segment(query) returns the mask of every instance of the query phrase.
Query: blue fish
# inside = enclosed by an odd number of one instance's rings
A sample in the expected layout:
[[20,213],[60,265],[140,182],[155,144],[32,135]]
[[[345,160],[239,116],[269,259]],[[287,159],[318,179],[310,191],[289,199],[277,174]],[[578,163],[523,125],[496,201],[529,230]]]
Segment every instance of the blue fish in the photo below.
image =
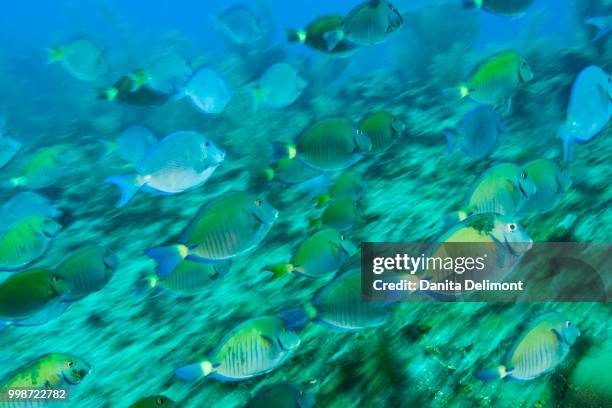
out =
[[503,124],[499,115],[492,107],[485,105],[480,105],[466,115],[462,120],[456,129],[446,128],[444,132],[448,145],[447,153],[451,153],[453,150],[458,149],[463,153],[474,160],[482,159],[492,153],[497,147],[499,143],[498,138],[499,133],[505,131],[505,125]]
[[585,144],[599,134],[607,124],[612,114],[612,78],[599,67],[592,65],[581,71],[573,85],[570,97],[566,121],[560,128],[557,134],[557,138],[562,140],[564,145],[564,160],[571,160],[573,156],[573,144]]

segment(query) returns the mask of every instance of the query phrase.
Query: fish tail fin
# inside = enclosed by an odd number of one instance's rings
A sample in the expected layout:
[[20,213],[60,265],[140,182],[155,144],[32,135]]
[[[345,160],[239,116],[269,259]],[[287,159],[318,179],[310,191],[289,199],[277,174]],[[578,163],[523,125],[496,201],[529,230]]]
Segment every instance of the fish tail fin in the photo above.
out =
[[61,48],[59,47],[48,47],[47,49],[46,47],[47,57],[47,64],[52,64],[62,60],[64,58],[64,54]]
[[12,189],[25,185],[27,180],[24,176],[19,176],[21,177],[15,177],[5,181],[1,182],[0,183],[0,188],[3,189]]
[[511,373],[505,369],[507,368],[503,365],[499,366],[477,371],[475,375],[477,378],[483,381],[487,381],[497,379],[502,379],[508,376]]
[[325,204],[331,200],[331,196],[328,194],[321,194],[314,197],[316,208],[322,208]]
[[108,140],[101,140],[100,143],[103,149],[104,149],[104,153],[105,155],[109,155],[114,152],[117,148],[117,144],[115,142]]
[[315,306],[310,303],[303,307],[290,309],[281,312],[279,315],[286,325],[290,330],[298,330],[304,328],[308,323],[316,318],[318,314],[318,312]]
[[443,132],[448,146],[445,152],[447,154],[451,154],[458,145],[460,140],[460,136],[458,132],[454,129],[450,128],[445,128]]
[[293,272],[294,268],[294,265],[287,263],[281,263],[265,266],[262,271],[265,271],[273,273],[269,280],[275,280]]
[[574,146],[573,139],[571,134],[571,130],[568,128],[567,124],[563,124],[560,128],[557,134],[558,139],[562,140],[564,147],[564,161],[570,161],[573,159],[574,151]]
[[134,283],[133,290],[134,295],[139,297],[144,295],[157,287],[157,283],[159,282],[159,278],[154,275],[146,276],[148,275],[143,275]]
[[471,9],[475,8],[478,9],[482,8],[483,4],[483,0],[463,0],[463,8],[467,9]]
[[274,142],[272,145],[273,150],[272,154],[272,158],[273,162],[277,162],[283,159],[287,159],[288,158],[292,159],[296,157],[297,151],[295,145],[286,143],[278,142]]
[[456,211],[448,213],[444,215],[443,221],[446,226],[452,226],[457,224],[463,221],[468,218],[468,214],[466,211],[460,210],[461,211]]
[[97,98],[98,100],[109,101],[109,102],[115,100],[118,94],[118,90],[114,87],[109,87],[111,88],[98,88],[97,91]]
[[137,193],[144,183],[137,174],[127,174],[125,175],[120,175],[108,177],[104,182],[109,184],[113,184],[117,186],[120,190],[121,196],[118,202],[117,207],[122,207],[126,205],[134,196]]
[[250,186],[253,191],[260,192],[268,183],[274,179],[275,175],[275,171],[273,167],[268,167],[263,170],[255,172],[255,174],[251,178],[250,182]]
[[145,251],[146,255],[150,257],[156,261],[158,265],[157,273],[162,278],[167,276],[189,255],[189,249],[187,246],[180,244],[167,246],[152,248]]
[[187,382],[195,382],[199,380],[204,378],[212,373],[215,369],[212,363],[208,361],[204,361],[180,367],[177,369],[175,371],[176,376]]
[[292,43],[304,43],[306,39],[307,35],[306,31],[302,29],[298,30],[290,29],[286,31],[287,37],[287,42]]
[[461,85],[457,87],[448,88],[443,90],[445,97],[451,101],[457,101],[461,100],[466,97],[470,94],[470,91],[468,87],[464,85]]
[[593,17],[588,19],[587,19],[585,23],[592,26],[596,27],[599,31],[591,39],[592,42],[597,41],[609,33],[612,29],[606,27],[606,23],[604,19],[600,17]]
[[329,31],[324,34],[323,37],[326,43],[327,49],[329,51],[333,50],[344,38],[345,34],[343,30],[339,29],[331,31]]

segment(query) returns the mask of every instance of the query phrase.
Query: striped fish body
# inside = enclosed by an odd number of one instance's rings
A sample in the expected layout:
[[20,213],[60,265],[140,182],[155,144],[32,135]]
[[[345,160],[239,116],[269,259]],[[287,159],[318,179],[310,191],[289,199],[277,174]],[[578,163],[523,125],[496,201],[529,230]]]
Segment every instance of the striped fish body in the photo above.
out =
[[556,313],[549,313],[536,320],[517,341],[504,360],[506,370],[511,378],[519,380],[530,380],[553,370],[564,360],[579,333],[574,326],[569,326],[564,317]]
[[359,199],[366,192],[366,187],[361,177],[355,173],[351,172],[342,174],[331,187],[329,191],[330,196],[336,199],[345,198],[351,198],[355,200]]
[[63,149],[58,146],[40,148],[22,171],[22,176],[25,181],[25,185],[30,188],[42,188],[52,184],[61,177],[64,167],[62,157]]
[[225,271],[220,271],[221,266],[217,264],[201,263],[185,260],[167,277],[161,280],[158,285],[161,288],[175,294],[182,295],[191,295],[200,293],[211,287],[211,285],[218,275],[222,275]]
[[221,380],[230,381],[235,381],[252,377],[270,372],[280,366],[291,354],[293,350],[285,348],[280,339],[283,334],[289,333],[295,335],[295,333],[288,331],[280,318],[275,316],[264,316],[248,320],[238,326],[224,337],[217,348],[212,354],[210,360],[216,368],[211,377]]
[[59,295],[52,285],[52,273],[44,269],[34,269],[16,273],[0,284],[0,320],[9,321],[17,321],[25,319],[40,311]]
[[74,254],[68,257],[56,268],[55,273],[66,281],[70,287],[70,291],[64,294],[64,299],[76,300],[102,289],[110,280],[116,270],[119,263],[115,254],[100,246],[95,245],[81,249]]
[[[296,144],[297,150],[297,155],[303,162],[312,167],[323,171],[344,169],[350,166],[360,159],[362,147],[358,145],[358,138],[362,136],[361,132],[351,120],[343,118],[330,118],[321,121],[315,124],[305,131],[298,139]],[[369,150],[369,148],[362,150]]]
[[532,74],[527,63],[521,56],[514,52],[510,51],[498,54],[485,61],[471,76],[467,83],[468,92],[470,97],[477,102],[485,104],[495,104],[507,101],[515,95],[522,83],[531,79]]
[[391,317],[392,310],[382,303],[374,302],[366,302],[362,300],[361,291],[361,274],[359,268],[355,268],[343,273],[317,292],[312,302],[317,312],[316,321],[334,330],[341,331],[354,331],[383,325]]
[[396,116],[388,112],[377,112],[367,116],[359,123],[359,127],[370,137],[372,143],[372,147],[368,154],[372,154],[380,152],[387,148],[403,129],[403,124],[400,124]]
[[529,193],[526,188],[521,188],[525,183],[521,184],[522,172],[521,168],[511,163],[505,163],[493,167],[483,174],[476,183],[472,190],[468,195],[463,209],[469,214],[473,214],[494,213],[502,215],[514,215],[521,204],[527,200]]
[[519,16],[524,13],[527,8],[532,4],[534,0],[482,0],[482,7],[483,9],[493,13],[498,14],[513,16]]
[[336,230],[327,229],[315,233],[300,244],[291,260],[291,264],[293,265],[296,272],[302,275],[313,278],[318,278],[333,273],[339,269],[352,253],[348,247],[353,245],[344,240]]
[[349,229],[354,225],[358,218],[358,207],[356,202],[351,198],[343,198],[331,202],[322,214],[322,220],[325,225],[339,231],[344,231]]
[[38,216],[30,216],[19,220],[15,222],[0,234],[0,270],[16,270],[24,267],[44,254],[50,245],[53,238],[60,229],[60,225],[52,219]]
[[228,194],[209,205],[202,208],[181,236],[178,241],[190,248],[189,257],[194,260],[225,260],[249,250],[256,246],[267,234],[278,213],[268,204],[248,193],[240,192]]

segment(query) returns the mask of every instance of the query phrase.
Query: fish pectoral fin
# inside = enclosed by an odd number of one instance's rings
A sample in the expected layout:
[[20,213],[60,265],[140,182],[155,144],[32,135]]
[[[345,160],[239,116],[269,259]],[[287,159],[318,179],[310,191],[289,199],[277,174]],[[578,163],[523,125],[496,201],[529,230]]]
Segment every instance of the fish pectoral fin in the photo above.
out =
[[326,43],[327,49],[329,51],[333,50],[343,39],[345,35],[344,31],[337,29],[339,30],[335,30],[327,32],[323,35],[323,37]]

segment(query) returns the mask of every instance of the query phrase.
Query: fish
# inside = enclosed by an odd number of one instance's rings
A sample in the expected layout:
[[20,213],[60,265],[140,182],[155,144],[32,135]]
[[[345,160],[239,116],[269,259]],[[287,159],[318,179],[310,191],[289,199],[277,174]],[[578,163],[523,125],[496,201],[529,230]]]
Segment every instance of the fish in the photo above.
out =
[[0,170],[4,167],[13,160],[13,159],[23,146],[21,142],[17,140],[4,128],[4,124],[0,120]]
[[231,263],[229,262],[211,264],[195,262],[187,260],[183,260],[167,277],[161,277],[156,274],[144,276],[136,283],[135,288],[136,293],[140,295],[149,291],[156,293],[162,293],[180,296],[188,296],[200,294],[210,289],[213,283],[220,277],[225,275],[230,267]]
[[281,313],[281,317],[286,321],[289,327],[295,330],[303,328],[308,322],[313,321],[331,330],[343,332],[352,332],[365,329],[379,327],[385,324],[393,314],[394,310],[389,303],[364,301],[362,297],[361,286],[361,272],[360,265],[347,270],[336,277],[316,292],[311,301],[301,308],[287,310]]
[[60,62],[66,71],[75,78],[84,81],[95,81],[108,72],[108,66],[104,55],[97,46],[90,41],[85,39],[76,39],[63,46],[55,48],[48,48],[48,64]]
[[558,163],[549,159],[538,159],[528,163],[523,166],[524,171],[528,174],[529,179],[535,184],[536,190],[534,194],[528,198],[526,203],[521,208],[521,214],[541,213],[550,212],[572,185],[572,181],[568,173],[560,167]]
[[8,226],[21,219],[30,216],[35,215],[48,218],[57,219],[62,215],[63,211],[55,207],[53,203],[46,197],[37,193],[28,191],[17,193],[17,194],[8,199],[5,203],[0,206],[0,231],[4,230]]
[[262,387],[246,404],[245,408],[312,408],[315,404],[315,399],[313,395],[288,382],[281,382]]
[[533,4],[534,0],[463,0],[464,8],[476,8],[484,10],[491,13],[501,15],[513,17],[519,17],[523,16],[528,8]]
[[317,208],[321,208],[328,202],[333,199],[337,200],[347,198],[357,201],[365,194],[366,186],[361,177],[353,172],[348,172],[343,174],[332,184],[327,193],[319,195],[315,197]]
[[592,26],[596,27],[599,31],[594,35],[591,41],[595,42],[608,35],[612,30],[612,15],[605,16],[599,16],[590,18],[586,20],[586,24]]
[[[521,225],[517,222],[517,218],[495,214],[476,214],[456,225],[451,227],[440,236],[436,238],[431,246],[427,251],[427,257],[435,259],[484,258],[484,268],[466,268],[462,272],[435,262],[422,265],[416,274],[419,279],[435,283],[458,280],[460,275],[460,282],[469,279],[476,281],[490,280],[494,282],[500,282],[513,271],[523,257],[533,247],[533,240]],[[451,291],[432,289],[424,292],[434,298],[441,298],[468,293],[466,290]]]
[[157,407],[168,408],[173,408],[177,406],[175,402],[169,398],[162,395],[156,395],[154,396],[145,397],[137,401],[129,406],[129,408],[153,408]]
[[11,271],[21,269],[41,257],[47,250],[55,237],[61,231],[61,225],[52,219],[34,215],[21,219],[10,225],[7,229],[0,233],[0,271]]
[[12,178],[5,182],[0,183],[0,187],[7,188],[13,188],[36,189],[44,188],[54,184],[64,175],[66,168],[65,150],[63,146],[58,146],[45,147],[38,149],[23,168],[19,176]]
[[178,131],[168,135],[157,144],[148,150],[144,157],[135,168],[136,172],[132,174],[118,175],[107,178],[104,182],[115,185],[120,189],[121,195],[117,205],[119,207],[125,206],[140,189],[153,194],[159,194],[170,195],[192,190],[204,184],[224,159],[226,153],[214,144],[209,138],[195,131]]
[[219,76],[216,72],[209,68],[202,67],[194,71],[184,87],[175,97],[176,99],[186,98],[196,110],[209,115],[219,115],[224,111],[232,99],[233,93],[229,88],[226,81]]
[[567,356],[580,335],[580,329],[562,314],[555,312],[549,312],[535,319],[530,325],[519,337],[503,359],[503,364],[493,368],[477,371],[474,376],[484,381],[495,379],[508,379],[524,381],[534,379],[554,370],[560,365]]
[[360,212],[357,202],[352,198],[342,198],[332,201],[328,204],[320,218],[314,218],[309,221],[309,225],[314,228],[319,228],[323,226],[334,229],[338,231],[345,231],[353,227],[356,222],[358,221]]
[[404,24],[404,20],[398,9],[386,0],[368,0],[355,7],[347,14],[343,20],[341,29],[330,31],[323,35],[327,43],[328,50],[332,50],[346,37],[350,42],[360,46],[368,46],[382,43],[393,33],[397,31]]
[[124,75],[109,88],[98,88],[97,95],[98,100],[107,101],[105,102],[119,101],[131,106],[144,107],[160,106],[167,102],[173,94],[160,92],[151,88],[146,85],[140,86],[138,81],[134,79],[134,74]]
[[135,165],[139,164],[149,150],[158,143],[158,141],[154,133],[146,127],[140,126],[130,126],[118,135],[115,142],[106,141],[104,144],[107,152],[114,152],[120,156],[125,161]]
[[350,167],[362,158],[363,154],[371,149],[371,142],[369,138],[353,121],[343,118],[328,118],[314,124],[303,132],[297,139],[295,144],[273,143],[273,157],[275,161],[288,158],[295,158],[302,161],[309,166],[320,171],[327,171],[340,170]]
[[[16,325],[35,325],[30,322],[25,324],[34,317],[40,318],[46,311],[54,309],[57,303],[65,301],[63,296],[69,288],[68,283],[52,271],[47,269],[35,268],[13,274],[0,284],[0,321],[5,324]],[[41,321],[41,325],[47,321]]]
[[350,56],[360,47],[352,43],[345,38],[341,40],[333,47],[329,48],[325,37],[327,33],[331,33],[342,29],[343,16],[334,15],[323,16],[316,19],[303,29],[291,29],[287,31],[287,41],[290,43],[301,43],[312,49],[321,53],[341,58]]
[[499,115],[494,109],[487,105],[479,105],[471,111],[464,117],[456,128],[445,128],[444,133],[448,146],[447,155],[457,149],[470,158],[474,160],[480,160],[490,155],[499,146],[499,134],[506,131],[506,127],[503,123]]
[[526,170],[512,163],[502,163],[492,167],[480,176],[467,195],[461,210],[446,215],[446,224],[452,224],[457,221],[461,221],[474,214],[493,213],[512,216],[521,212],[522,208],[537,191],[537,186],[529,176]]
[[381,111],[370,114],[363,118],[358,125],[360,129],[368,135],[372,143],[371,149],[364,154],[377,154],[387,149],[393,141],[400,137],[405,128],[405,124],[398,116],[386,111]]
[[265,238],[278,216],[278,211],[267,201],[262,197],[246,192],[228,192],[202,207],[179,237],[176,244],[147,250],[146,254],[158,263],[157,273],[162,277],[166,277],[185,259],[198,262],[213,263],[231,259],[254,248]]
[[300,339],[297,333],[287,328],[283,320],[277,316],[262,316],[247,320],[236,327],[227,334],[222,339],[206,360],[178,368],[175,373],[180,378],[188,382],[193,382],[207,377],[222,381],[239,381],[268,373],[278,368],[296,351],[300,344]]
[[216,17],[216,28],[224,32],[234,43],[239,45],[250,44],[257,42],[263,38],[264,32],[260,20],[246,7],[237,5],[229,8],[223,13]]
[[587,143],[599,134],[606,126],[612,113],[612,77],[597,66],[591,65],[580,72],[572,86],[567,113],[566,122],[558,129],[557,138],[563,142],[564,148],[564,158],[567,162],[573,159],[574,151],[574,144],[583,144]]
[[284,263],[269,265],[264,267],[263,271],[272,273],[271,279],[277,279],[287,274],[294,273],[310,278],[318,278],[330,275],[337,271],[345,262],[348,258],[356,252],[356,246],[333,229],[325,229],[315,233],[298,245],[289,263]]
[[181,56],[175,53],[171,53],[159,57],[150,62],[145,68],[137,70],[132,74],[132,78],[135,82],[133,90],[137,90],[141,86],[146,85],[151,89],[166,94],[174,94],[179,86],[185,83],[193,72],[193,70],[187,60]]
[[288,106],[292,104],[297,100],[304,90],[308,83],[293,66],[287,63],[278,63],[269,67],[257,82],[252,91],[254,111],[262,104],[273,109],[280,109]]
[[63,298],[68,301],[73,301],[81,299],[88,295],[99,291],[104,288],[114,275],[119,265],[119,261],[117,255],[108,249],[98,245],[89,245],[80,249],[73,254],[69,255],[54,269],[54,273],[64,281],[68,283],[69,290],[63,293]]
[[52,389],[69,389],[73,386],[79,385],[87,376],[91,370],[91,365],[81,358],[71,354],[59,353],[51,353],[39,357],[27,363],[13,372],[7,375],[4,379],[0,380],[0,388],[4,389],[11,388]]
[[507,104],[506,109],[508,109],[512,99],[515,95],[522,87],[533,79],[534,75],[526,59],[514,51],[504,51],[490,57],[476,67],[465,83],[458,87],[445,90],[445,94],[451,99],[461,99],[468,97],[479,104],[492,105]]

